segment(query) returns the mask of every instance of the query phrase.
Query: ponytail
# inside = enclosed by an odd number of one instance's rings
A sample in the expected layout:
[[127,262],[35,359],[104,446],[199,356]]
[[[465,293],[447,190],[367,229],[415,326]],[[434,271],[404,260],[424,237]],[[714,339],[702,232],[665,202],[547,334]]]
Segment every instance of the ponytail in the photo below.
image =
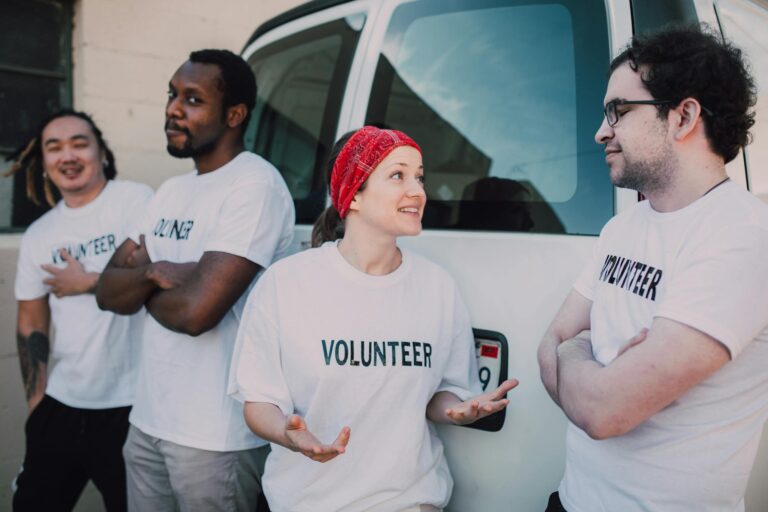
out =
[[[311,247],[318,247],[328,241],[334,241],[344,237],[344,223],[335,207],[331,205],[323,211],[314,223],[311,236]],[[326,163],[326,181],[329,187],[333,168],[337,158],[346,143],[357,130],[353,130],[344,134],[334,145],[331,150],[328,161]]]
[[330,206],[320,214],[313,227],[311,237],[311,247],[318,247],[328,241],[334,241],[344,237],[344,223],[334,206]]

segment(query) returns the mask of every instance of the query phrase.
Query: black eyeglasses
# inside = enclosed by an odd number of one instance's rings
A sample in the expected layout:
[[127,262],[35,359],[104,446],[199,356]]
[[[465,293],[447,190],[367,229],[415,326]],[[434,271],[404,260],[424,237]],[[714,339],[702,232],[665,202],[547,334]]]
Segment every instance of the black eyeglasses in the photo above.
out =
[[621,105],[662,105],[675,103],[670,100],[639,100],[633,101],[621,99],[614,99],[606,104],[604,108],[604,114],[609,126],[613,127],[619,122],[619,114],[616,108]]
[[[619,115],[617,107],[621,105],[655,105],[674,104],[675,102],[671,100],[634,100],[614,99],[606,104],[604,108],[604,114],[609,126],[613,127],[618,123]],[[712,111],[702,105],[700,105],[703,112],[710,116],[713,116]]]

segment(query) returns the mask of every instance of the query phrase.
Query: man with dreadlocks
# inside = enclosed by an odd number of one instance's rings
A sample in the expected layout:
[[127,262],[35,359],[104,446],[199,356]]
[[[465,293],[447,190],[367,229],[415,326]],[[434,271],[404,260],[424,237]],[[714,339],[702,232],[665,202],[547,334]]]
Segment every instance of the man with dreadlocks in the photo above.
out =
[[[132,227],[131,222],[153,194],[147,185],[113,180],[116,173],[114,157],[93,120],[81,111],[61,110],[44,121],[36,136],[28,143],[7,175],[22,172],[26,173],[28,198],[40,205],[38,191],[42,189],[51,209],[28,228],[21,243],[14,293],[18,301],[17,334],[19,358],[30,413],[26,425],[26,453],[21,472],[16,479],[13,506],[15,511],[72,510],[89,478],[101,492],[106,511],[126,510],[125,472],[121,449],[128,431],[128,414],[133,400],[138,351],[139,316],[121,316],[99,310],[93,292],[101,270]],[[56,328],[53,343],[48,339],[51,323]]]

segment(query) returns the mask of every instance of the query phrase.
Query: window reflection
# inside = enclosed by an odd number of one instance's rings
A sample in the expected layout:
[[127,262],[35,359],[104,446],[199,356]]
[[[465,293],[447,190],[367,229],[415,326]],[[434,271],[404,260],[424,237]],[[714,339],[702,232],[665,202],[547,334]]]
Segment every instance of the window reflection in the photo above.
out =
[[401,6],[394,13],[377,68],[366,121],[403,130],[415,138],[424,150],[429,202],[424,221],[425,227],[596,234],[613,212],[613,191],[605,172],[601,148],[593,142],[592,135],[599,124],[608,55],[605,15],[602,1],[559,3],[469,0],[420,2]]
[[337,21],[313,28],[267,46],[254,53],[249,60],[256,76],[258,93],[252,121],[246,134],[246,145],[275,165],[284,177],[295,203],[297,222],[312,223],[325,206],[326,190],[324,175],[324,165],[338,125],[338,117],[354,50],[363,23],[360,17]]

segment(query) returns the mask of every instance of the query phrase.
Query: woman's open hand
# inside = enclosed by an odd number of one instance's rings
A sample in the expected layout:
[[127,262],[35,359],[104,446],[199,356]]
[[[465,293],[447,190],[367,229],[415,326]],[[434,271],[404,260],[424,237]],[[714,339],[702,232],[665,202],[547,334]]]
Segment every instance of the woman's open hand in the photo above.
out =
[[351,431],[349,427],[344,427],[339,434],[334,442],[329,445],[322,444],[308,429],[304,419],[298,415],[294,414],[287,417],[285,427],[285,437],[289,440],[290,444],[289,448],[300,453],[313,460],[319,462],[326,462],[345,452],[346,446],[349,440]]
[[455,424],[460,425],[464,425],[472,423],[482,418],[500,411],[507,407],[509,401],[505,396],[507,392],[516,387],[519,383],[517,379],[509,379],[505,381],[496,389],[476,396],[452,406],[445,411],[445,415]]

